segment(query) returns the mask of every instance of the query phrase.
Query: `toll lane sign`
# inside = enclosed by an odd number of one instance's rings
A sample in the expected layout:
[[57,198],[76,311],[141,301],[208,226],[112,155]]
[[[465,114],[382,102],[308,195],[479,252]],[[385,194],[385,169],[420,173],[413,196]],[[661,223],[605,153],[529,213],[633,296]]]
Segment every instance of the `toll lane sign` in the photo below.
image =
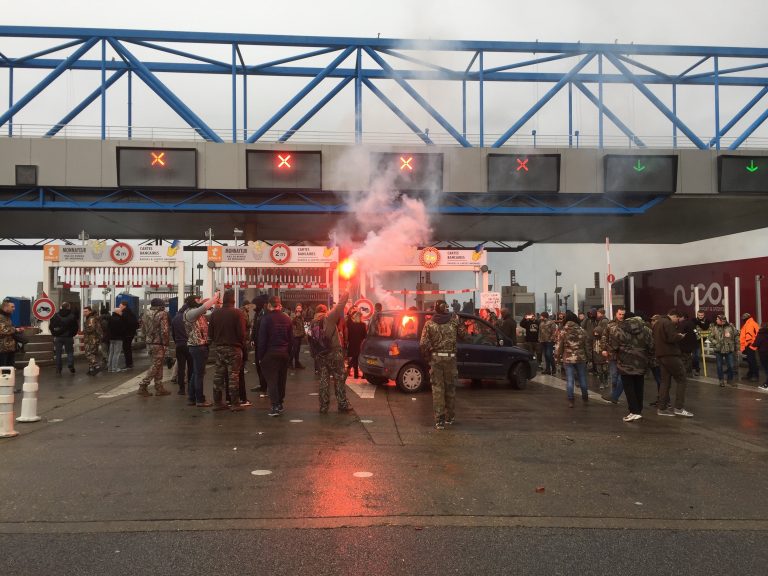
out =
[[34,317],[40,321],[47,321],[51,319],[56,312],[56,308],[53,302],[50,298],[44,296],[34,301],[32,308],[32,313]]

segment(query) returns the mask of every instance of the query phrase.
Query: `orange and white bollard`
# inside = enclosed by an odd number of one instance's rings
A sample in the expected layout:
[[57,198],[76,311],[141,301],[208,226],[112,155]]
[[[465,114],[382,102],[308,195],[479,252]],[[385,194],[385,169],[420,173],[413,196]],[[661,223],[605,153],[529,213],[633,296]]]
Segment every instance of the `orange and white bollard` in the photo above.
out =
[[37,414],[38,395],[39,387],[39,375],[40,369],[36,364],[34,358],[31,358],[28,365],[23,369],[24,381],[22,389],[23,393],[21,408],[21,415],[15,420],[18,422],[36,422],[42,419]]
[[14,398],[15,376],[15,368],[11,367],[0,367],[0,438],[17,436],[19,434],[14,429]]

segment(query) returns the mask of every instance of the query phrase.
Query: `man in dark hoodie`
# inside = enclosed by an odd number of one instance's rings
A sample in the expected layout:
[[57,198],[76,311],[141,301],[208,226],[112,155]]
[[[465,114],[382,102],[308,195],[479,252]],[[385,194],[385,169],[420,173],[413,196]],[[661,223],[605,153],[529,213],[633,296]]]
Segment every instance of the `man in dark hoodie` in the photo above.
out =
[[259,329],[257,355],[260,361],[263,373],[267,383],[269,396],[271,403],[271,409],[268,415],[272,417],[279,416],[283,411],[283,405],[292,340],[292,323],[290,317],[283,312],[280,296],[273,296],[269,298],[267,308],[268,312],[262,318]]
[[62,351],[66,350],[68,367],[71,373],[75,373],[73,338],[78,333],[79,327],[77,319],[72,311],[69,301],[61,304],[60,310],[52,317],[50,324],[50,330],[54,337],[54,345],[56,368],[56,374],[60,376],[62,372]]
[[125,361],[125,367],[129,369],[133,368],[133,341],[138,330],[138,320],[126,301],[122,301],[120,307],[122,310],[121,318],[124,324],[124,334],[123,338],[122,349]]
[[223,307],[215,310],[210,317],[209,332],[210,341],[216,345],[216,361],[214,381],[214,410],[226,409],[224,398],[225,372],[228,377],[228,386],[231,402],[230,409],[234,412],[243,410],[240,400],[239,388],[240,378],[240,371],[243,360],[247,337],[246,330],[246,320],[243,311],[235,306],[234,290],[227,290],[223,297]]
[[[175,353],[177,364],[177,373],[178,395],[184,395],[188,387],[193,375],[193,362],[189,350],[187,342],[187,332],[184,320],[184,313],[189,309],[189,305],[185,301],[184,305],[177,313],[171,322],[171,332],[175,345]],[[193,302],[198,301],[195,298]]]
[[432,387],[433,403],[433,409],[435,417],[435,428],[439,430],[444,429],[446,424],[453,424],[455,416],[455,390],[458,374],[456,355],[458,338],[466,335],[463,325],[455,314],[449,313],[447,304],[444,300],[440,300],[435,303],[435,314],[425,324],[420,340],[420,352],[430,363],[430,382]]
[[[653,326],[654,351],[661,369],[662,380],[657,401],[657,414],[661,416],[670,416],[693,417],[693,413],[685,409],[685,396],[687,380],[680,344],[684,337],[678,328],[680,314],[676,309],[671,309],[666,316],[661,316]],[[676,389],[674,411],[670,405],[670,392],[671,382],[674,377],[676,384]]]

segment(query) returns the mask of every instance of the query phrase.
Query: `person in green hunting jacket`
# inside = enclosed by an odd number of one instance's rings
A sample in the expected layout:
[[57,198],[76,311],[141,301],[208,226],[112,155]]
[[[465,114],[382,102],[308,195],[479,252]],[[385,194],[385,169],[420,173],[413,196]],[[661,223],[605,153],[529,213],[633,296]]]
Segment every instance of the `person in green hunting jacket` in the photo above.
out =
[[652,332],[641,317],[627,313],[628,318],[617,324],[612,338],[608,340],[608,351],[615,359],[617,370],[620,375],[630,412],[623,419],[626,423],[642,419],[644,383],[644,377],[654,355],[653,338]]
[[577,372],[583,401],[588,401],[588,394],[586,368],[588,353],[587,332],[578,324],[578,317],[568,310],[565,319],[565,324],[559,339],[556,357],[565,367],[567,383],[567,392],[569,407],[574,407],[574,382]]
[[[715,354],[718,378],[721,387],[725,386],[724,376],[727,376],[728,384],[734,385],[735,370],[734,361],[735,352],[739,349],[739,331],[733,324],[729,323],[724,314],[717,315],[715,324],[710,326],[710,333],[708,338]],[[727,367],[727,373],[724,373],[724,363]]]

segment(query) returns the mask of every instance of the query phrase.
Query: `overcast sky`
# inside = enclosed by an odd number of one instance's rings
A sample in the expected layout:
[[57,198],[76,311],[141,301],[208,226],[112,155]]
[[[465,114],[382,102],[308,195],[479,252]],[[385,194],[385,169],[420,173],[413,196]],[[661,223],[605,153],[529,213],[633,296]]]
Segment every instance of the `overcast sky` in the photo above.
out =
[[[765,47],[767,38],[768,3],[763,0],[745,0],[726,2],[711,0],[648,0],[641,2],[610,0],[487,1],[445,0],[389,0],[385,2],[294,0],[287,2],[262,1],[138,0],[119,2],[88,0],[42,0],[33,2],[4,2],[2,23],[9,25],[186,30],[190,31],[335,36],[442,39],[527,41],[633,42],[638,43],[749,46]],[[25,276],[11,278],[6,272],[0,276],[0,294],[32,294],[37,276],[32,268]],[[94,86],[67,79],[67,104],[73,105]],[[1,269],[30,269],[21,265],[30,255],[0,252]],[[36,109],[32,104],[23,122],[50,122],[45,100],[41,99]],[[613,95],[621,100],[616,106],[630,106],[631,120],[637,121],[641,103]],[[136,109],[137,124],[151,125],[165,120]],[[0,37],[0,50],[12,57],[25,51]],[[191,106],[207,119],[205,95],[198,95],[199,101],[192,97]],[[745,95],[724,101],[725,115],[749,97]],[[692,108],[686,112],[694,123],[698,111],[703,118],[711,117],[711,112]],[[0,74],[0,94],[7,94],[7,72]],[[210,123],[216,127],[229,125],[225,114]],[[20,96],[25,80],[19,74],[16,98]],[[92,107],[85,119],[94,121],[97,107]],[[109,95],[111,105],[123,97]],[[491,109],[486,112],[491,120],[498,111]],[[262,116],[275,111],[268,108],[260,112]]]

